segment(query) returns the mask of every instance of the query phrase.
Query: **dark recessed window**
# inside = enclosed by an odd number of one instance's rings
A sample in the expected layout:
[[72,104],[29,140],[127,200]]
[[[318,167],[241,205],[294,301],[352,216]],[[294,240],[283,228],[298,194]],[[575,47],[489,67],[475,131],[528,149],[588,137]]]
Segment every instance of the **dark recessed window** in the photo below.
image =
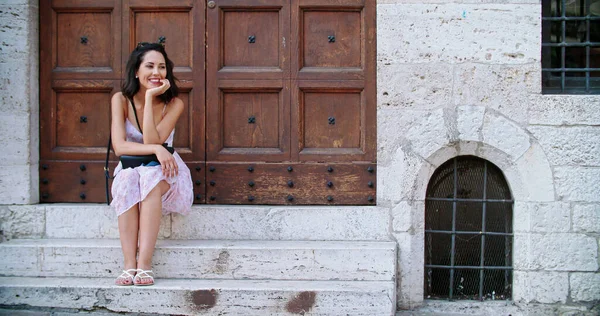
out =
[[425,211],[425,298],[438,299],[511,300],[512,292],[512,245],[513,241],[512,220],[512,212],[513,200],[507,183],[500,169],[488,161],[472,156],[459,156],[445,163],[434,172],[427,188]]
[[600,94],[600,0],[542,0],[542,92],[550,94]]

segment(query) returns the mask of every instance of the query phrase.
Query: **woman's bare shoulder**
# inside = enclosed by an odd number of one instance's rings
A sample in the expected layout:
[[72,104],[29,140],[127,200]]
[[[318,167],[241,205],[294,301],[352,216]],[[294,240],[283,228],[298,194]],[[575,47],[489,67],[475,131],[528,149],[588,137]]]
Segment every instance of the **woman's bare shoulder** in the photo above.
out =
[[124,95],[119,91],[113,95],[112,100],[111,100],[113,104],[117,103],[118,104],[122,104],[126,103],[126,99]]

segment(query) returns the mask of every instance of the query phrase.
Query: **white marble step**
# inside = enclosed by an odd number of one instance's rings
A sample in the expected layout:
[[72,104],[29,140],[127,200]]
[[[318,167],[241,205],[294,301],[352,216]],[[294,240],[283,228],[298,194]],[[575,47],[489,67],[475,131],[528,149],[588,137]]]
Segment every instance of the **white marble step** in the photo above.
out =
[[[374,206],[276,206],[195,205],[188,216],[174,215],[163,216],[159,239],[261,240],[391,240],[389,230],[391,225],[389,209]],[[101,238],[118,239],[117,219],[110,207],[103,204],[39,204],[41,205],[0,206],[0,228],[5,239],[24,238],[85,238],[96,239]]]
[[[392,242],[298,241],[228,241],[206,240],[158,240],[153,260],[153,269],[157,276],[165,278],[214,279],[326,280],[354,280],[389,281],[394,279],[396,262],[396,244]],[[115,277],[122,268],[122,254],[119,240],[101,239],[22,239],[0,243],[0,276],[35,276],[58,277],[66,276],[83,277]]]
[[205,314],[210,315],[342,315],[395,315],[395,283],[391,281],[284,281],[157,279],[155,286],[143,287],[136,286],[120,287],[112,285],[112,279],[96,278],[46,278],[0,277],[0,301],[5,306],[53,307],[84,310],[103,309],[110,311],[189,315]]

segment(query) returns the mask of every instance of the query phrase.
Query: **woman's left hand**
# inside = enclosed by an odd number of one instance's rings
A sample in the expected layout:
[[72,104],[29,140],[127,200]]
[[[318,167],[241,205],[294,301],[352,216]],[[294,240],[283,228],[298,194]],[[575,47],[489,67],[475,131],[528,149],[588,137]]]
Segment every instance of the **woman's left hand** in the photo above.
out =
[[177,176],[178,172],[178,167],[177,163],[172,154],[161,145],[157,145],[155,152],[157,158],[161,165],[163,173],[166,177],[172,177]]

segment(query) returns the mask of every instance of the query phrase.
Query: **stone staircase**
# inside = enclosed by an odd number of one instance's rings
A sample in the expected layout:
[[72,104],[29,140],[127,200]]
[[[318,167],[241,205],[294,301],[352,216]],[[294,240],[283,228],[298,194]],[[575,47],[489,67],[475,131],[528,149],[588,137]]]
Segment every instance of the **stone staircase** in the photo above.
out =
[[0,213],[0,222],[5,240],[0,245],[0,304],[3,309],[18,310],[58,308],[79,311],[125,312],[188,315],[395,315],[396,244],[390,240],[387,232],[390,225],[388,211],[375,207],[280,207],[258,206],[195,206],[189,216],[164,216],[154,257],[153,269],[157,276],[156,285],[149,287],[119,287],[112,284],[121,267],[121,253],[116,219],[107,206],[94,204],[54,204],[5,208]]

